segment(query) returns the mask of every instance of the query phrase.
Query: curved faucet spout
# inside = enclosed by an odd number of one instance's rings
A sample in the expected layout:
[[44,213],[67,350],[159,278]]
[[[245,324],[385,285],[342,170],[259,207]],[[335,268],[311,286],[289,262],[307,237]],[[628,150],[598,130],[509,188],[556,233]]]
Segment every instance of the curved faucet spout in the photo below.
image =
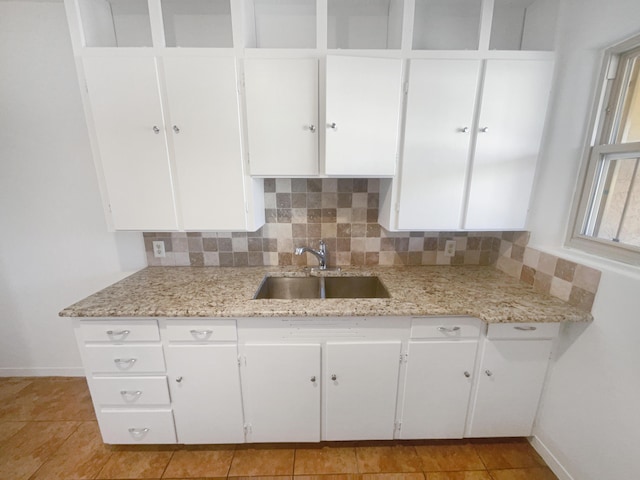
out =
[[326,244],[322,239],[319,243],[319,249],[315,250],[308,247],[296,247],[294,253],[297,255],[301,255],[306,252],[310,253],[317,257],[319,262],[319,270],[327,270],[327,253]]

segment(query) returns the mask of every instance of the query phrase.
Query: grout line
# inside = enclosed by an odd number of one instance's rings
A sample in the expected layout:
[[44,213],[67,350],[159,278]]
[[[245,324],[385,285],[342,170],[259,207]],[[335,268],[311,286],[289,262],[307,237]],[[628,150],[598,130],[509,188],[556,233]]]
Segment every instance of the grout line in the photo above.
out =
[[168,467],[172,460],[174,455],[177,450],[173,450],[172,452],[171,450],[171,456],[170,456],[168,461],[164,468],[162,473],[160,476],[160,478],[164,478],[164,476]]

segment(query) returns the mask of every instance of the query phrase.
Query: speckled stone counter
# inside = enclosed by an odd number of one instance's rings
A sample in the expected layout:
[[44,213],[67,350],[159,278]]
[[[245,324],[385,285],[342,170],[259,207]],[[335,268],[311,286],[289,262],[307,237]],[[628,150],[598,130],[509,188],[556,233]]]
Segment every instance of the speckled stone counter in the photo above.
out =
[[591,315],[550,296],[536,292],[528,285],[489,267],[459,266],[430,266],[426,267],[348,267],[339,272],[327,272],[326,275],[377,275],[388,289],[391,299],[371,299],[253,300],[253,296],[265,275],[302,276],[309,274],[296,267],[250,267],[232,268],[210,267],[148,267],[63,310],[60,315],[66,317],[192,317],[375,316],[465,315],[479,318],[487,323],[591,321]]

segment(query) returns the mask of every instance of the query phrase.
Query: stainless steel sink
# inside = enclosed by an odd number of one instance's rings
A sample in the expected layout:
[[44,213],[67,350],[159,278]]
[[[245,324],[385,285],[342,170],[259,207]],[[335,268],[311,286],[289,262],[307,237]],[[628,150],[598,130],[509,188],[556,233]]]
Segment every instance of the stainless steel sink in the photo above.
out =
[[255,299],[320,299],[343,298],[390,298],[389,292],[377,276],[305,277],[288,277],[266,276],[253,297]]

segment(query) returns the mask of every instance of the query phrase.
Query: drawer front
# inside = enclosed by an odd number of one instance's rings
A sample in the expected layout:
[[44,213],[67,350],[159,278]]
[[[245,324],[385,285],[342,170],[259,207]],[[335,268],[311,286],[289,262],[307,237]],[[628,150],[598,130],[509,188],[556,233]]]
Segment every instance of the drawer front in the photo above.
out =
[[165,363],[161,345],[88,345],[84,347],[86,367],[90,372],[97,373],[164,373],[165,369]]
[[189,342],[237,341],[236,320],[218,320],[214,321],[208,320],[166,320],[165,327],[166,336],[169,341]]
[[478,319],[467,317],[434,317],[432,318],[416,318],[412,319],[411,334],[412,339],[418,338],[441,339],[472,338],[479,337],[483,323]]
[[97,416],[102,436],[105,443],[112,444],[157,444],[176,443],[176,437],[172,413],[171,409],[155,410],[122,411],[102,409]]
[[160,337],[157,322],[153,320],[94,321],[84,320],[80,322],[80,330],[82,338],[85,342],[107,342],[118,343],[148,341],[159,341]]
[[502,323],[500,324],[490,324],[488,328],[487,338],[492,339],[549,339],[554,338],[559,334],[560,323]]
[[161,377],[95,377],[91,379],[91,393],[93,398],[96,403],[102,405],[123,406],[146,405],[170,405],[170,400],[166,376]]

